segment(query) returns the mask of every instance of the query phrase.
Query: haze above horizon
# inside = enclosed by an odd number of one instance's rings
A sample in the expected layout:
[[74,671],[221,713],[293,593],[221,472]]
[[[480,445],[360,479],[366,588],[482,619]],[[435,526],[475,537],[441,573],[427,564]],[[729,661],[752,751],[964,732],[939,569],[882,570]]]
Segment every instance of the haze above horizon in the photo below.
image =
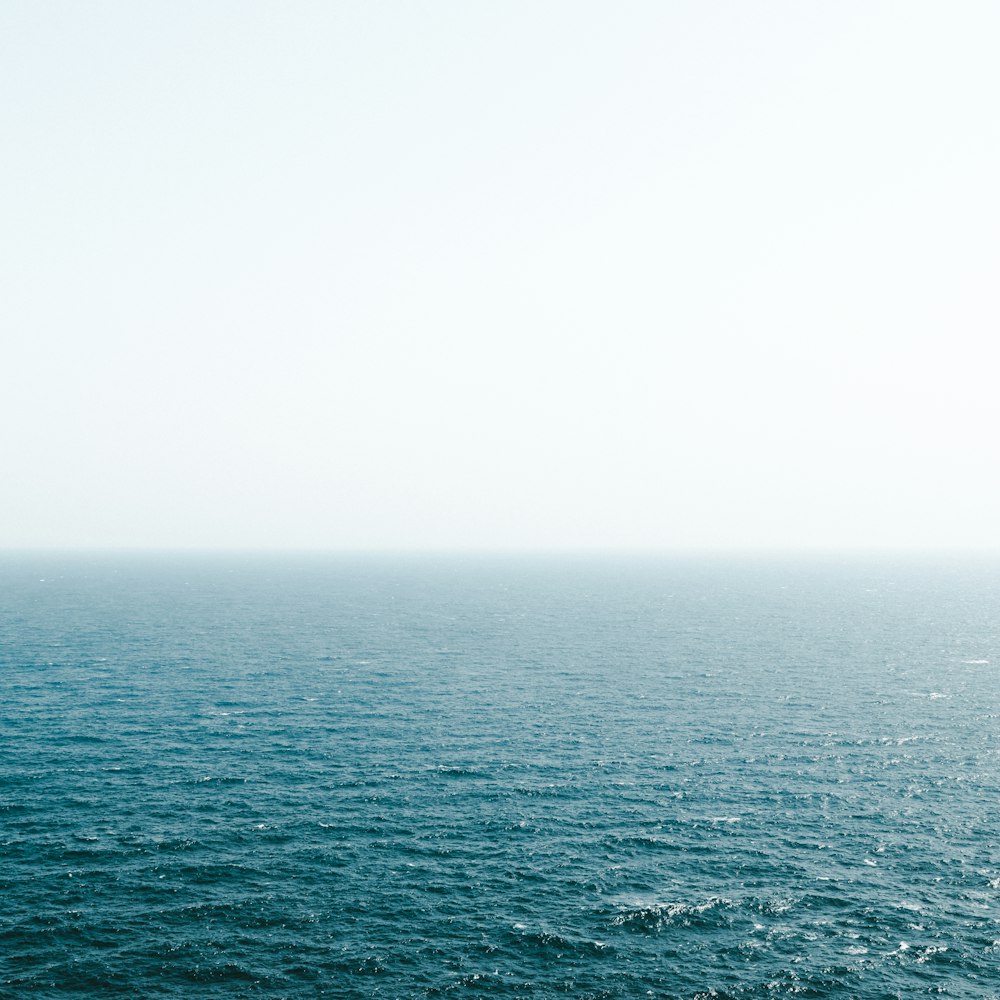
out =
[[996,280],[1000,258],[999,6],[988,3],[600,3],[551,0],[497,4],[358,2],[10,3],[0,10],[0,116],[3,138],[0,421],[3,429],[0,547],[421,550],[1000,548]]

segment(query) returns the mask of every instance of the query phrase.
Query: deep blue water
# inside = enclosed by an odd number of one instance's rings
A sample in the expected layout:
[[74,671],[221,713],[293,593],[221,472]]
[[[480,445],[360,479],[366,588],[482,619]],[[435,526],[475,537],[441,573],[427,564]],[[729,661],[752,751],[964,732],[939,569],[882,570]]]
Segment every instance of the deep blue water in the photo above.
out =
[[8,554],[0,559],[0,997],[585,997],[999,997],[1000,984],[1000,560],[394,558]]

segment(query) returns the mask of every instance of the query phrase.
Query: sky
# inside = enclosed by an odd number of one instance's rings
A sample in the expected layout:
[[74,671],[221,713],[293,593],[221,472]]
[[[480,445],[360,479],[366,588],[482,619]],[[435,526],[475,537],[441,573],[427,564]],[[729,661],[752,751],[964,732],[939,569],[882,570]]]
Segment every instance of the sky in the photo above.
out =
[[1000,547],[998,280],[1000,272],[1000,6],[992,2],[727,0],[426,0],[269,0],[4,0],[0,15],[0,547],[398,549],[743,549]]

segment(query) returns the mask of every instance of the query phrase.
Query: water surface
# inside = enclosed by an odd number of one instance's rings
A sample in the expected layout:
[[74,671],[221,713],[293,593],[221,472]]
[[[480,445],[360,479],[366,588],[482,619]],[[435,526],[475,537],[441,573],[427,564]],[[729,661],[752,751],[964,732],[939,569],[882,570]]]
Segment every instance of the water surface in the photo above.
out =
[[6,554],[0,561],[0,995],[14,997],[668,997],[997,997],[1000,965],[1000,684],[1000,565],[986,560],[862,560],[215,556]]

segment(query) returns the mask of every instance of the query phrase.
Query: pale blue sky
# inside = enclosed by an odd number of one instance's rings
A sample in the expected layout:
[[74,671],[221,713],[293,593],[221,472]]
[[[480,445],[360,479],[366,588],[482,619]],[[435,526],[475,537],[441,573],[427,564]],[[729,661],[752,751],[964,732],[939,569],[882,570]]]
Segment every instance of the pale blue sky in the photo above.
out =
[[0,9],[2,289],[0,546],[450,547],[1000,546],[996,288],[1000,253],[1000,5],[983,2],[331,2],[5,2]]

